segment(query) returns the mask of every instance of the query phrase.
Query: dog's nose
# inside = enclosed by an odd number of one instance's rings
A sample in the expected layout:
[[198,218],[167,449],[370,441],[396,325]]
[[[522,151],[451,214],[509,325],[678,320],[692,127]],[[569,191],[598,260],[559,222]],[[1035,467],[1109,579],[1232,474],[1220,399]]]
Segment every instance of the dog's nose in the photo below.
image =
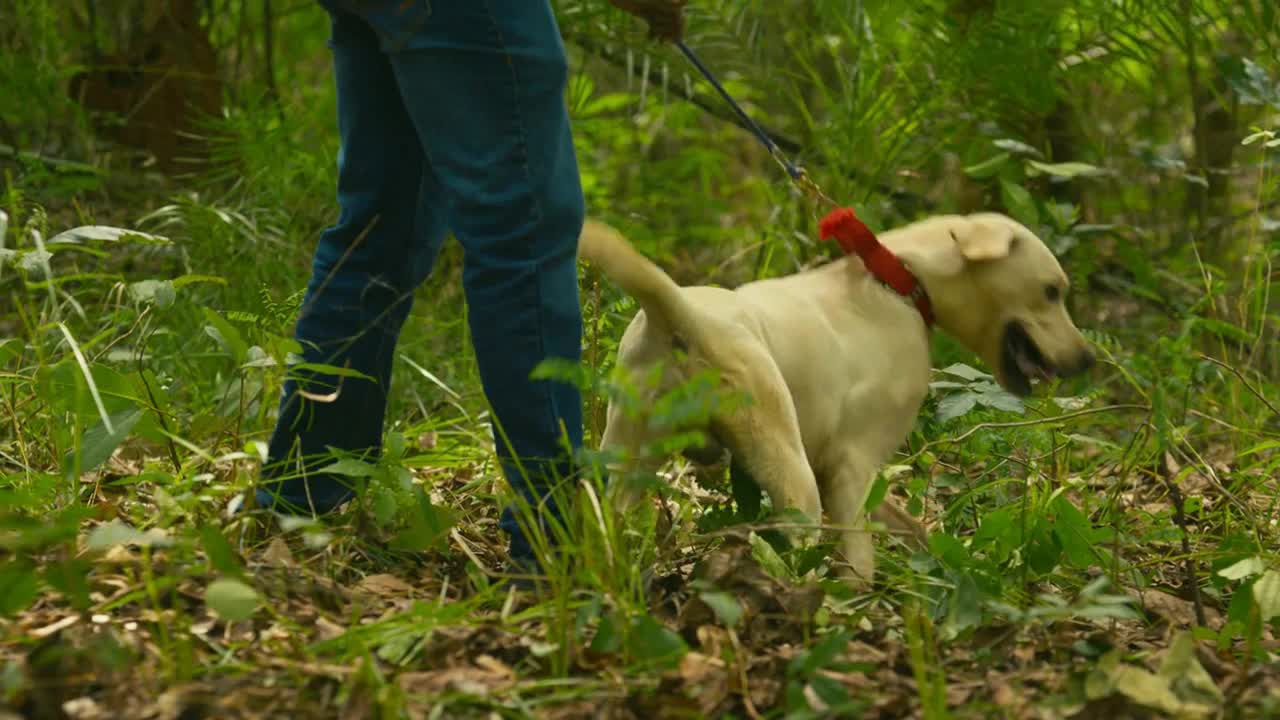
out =
[[1084,373],[1094,367],[1096,361],[1095,356],[1092,351],[1085,349],[1081,353],[1077,362],[1077,373]]

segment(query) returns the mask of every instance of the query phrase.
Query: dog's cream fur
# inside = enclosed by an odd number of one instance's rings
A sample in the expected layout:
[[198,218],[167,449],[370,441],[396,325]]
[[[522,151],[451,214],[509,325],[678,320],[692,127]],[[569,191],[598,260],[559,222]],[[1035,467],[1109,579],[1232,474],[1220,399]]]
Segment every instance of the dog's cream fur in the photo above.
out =
[[[846,579],[863,587],[874,575],[874,547],[866,527],[865,499],[876,471],[905,440],[927,395],[930,378],[929,331],[913,304],[876,281],[856,258],[847,257],[786,277],[751,282],[733,290],[705,286],[681,287],[609,226],[588,219],[578,251],[636,299],[642,308],[625,332],[618,353],[619,367],[634,378],[661,362],[668,366],[659,393],[701,367],[715,367],[727,387],[750,394],[750,404],[716,416],[706,429],[716,445],[727,448],[771,498],[774,508],[795,507],[817,523],[826,515],[843,530],[840,543]],[[1004,386],[1021,395],[1031,391],[1027,375],[1074,374],[1092,365],[1092,355],[1062,303],[1068,280],[1051,251],[1030,230],[1003,215],[988,213],[968,216],[939,216],[882,234],[879,239],[909,267],[929,293],[938,325],[980,356]],[[651,438],[645,423],[611,402],[601,447],[622,452],[632,466],[652,467],[662,459],[639,457]],[[894,530],[923,540],[924,530],[913,517],[885,501],[876,516]],[[1034,345],[1033,352],[1009,338],[1015,324]],[[675,348],[687,350],[684,361],[675,362]]]

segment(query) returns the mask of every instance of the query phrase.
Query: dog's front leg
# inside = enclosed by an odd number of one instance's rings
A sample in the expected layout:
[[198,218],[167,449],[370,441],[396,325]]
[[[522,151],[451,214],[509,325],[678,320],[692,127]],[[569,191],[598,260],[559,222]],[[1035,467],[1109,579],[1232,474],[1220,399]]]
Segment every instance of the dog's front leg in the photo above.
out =
[[826,491],[823,501],[833,523],[840,531],[839,548],[844,561],[840,568],[840,574],[854,589],[865,589],[872,582],[875,564],[873,539],[867,526],[866,498],[874,471],[874,464],[850,451],[824,486]]

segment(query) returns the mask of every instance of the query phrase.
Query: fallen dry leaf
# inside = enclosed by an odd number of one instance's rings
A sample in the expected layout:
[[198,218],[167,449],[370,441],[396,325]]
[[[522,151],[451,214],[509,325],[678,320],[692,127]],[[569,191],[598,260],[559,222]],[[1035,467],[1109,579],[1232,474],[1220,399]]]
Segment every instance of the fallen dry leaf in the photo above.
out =
[[414,588],[406,582],[398,577],[388,574],[377,574],[366,576],[358,585],[358,589],[385,598],[398,599],[412,597],[414,593]]
[[282,538],[277,536],[271,540],[262,554],[262,560],[270,565],[281,567],[291,567],[296,564],[292,553],[286,541]]

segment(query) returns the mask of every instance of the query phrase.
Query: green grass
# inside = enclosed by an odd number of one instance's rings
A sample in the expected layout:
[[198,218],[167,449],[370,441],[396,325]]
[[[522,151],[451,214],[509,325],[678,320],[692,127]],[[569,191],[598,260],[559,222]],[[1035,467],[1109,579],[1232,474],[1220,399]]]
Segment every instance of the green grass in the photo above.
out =
[[[1277,249],[1274,121],[1260,110],[1259,135],[1235,148],[1232,192],[1218,215],[1194,219],[1182,203],[1195,171],[1169,153],[1188,128],[1184,89],[1153,63],[1177,18],[1159,17],[1135,31],[1126,9],[1011,11],[996,44],[1004,55],[1044,53],[1049,15],[1082,42],[1112,20],[1125,59],[1086,78],[1042,68],[1087,116],[1073,157],[1052,157],[1027,124],[1047,101],[1029,75],[995,74],[982,44],[958,35],[954,64],[921,39],[958,30],[929,8],[894,26],[895,7],[866,4],[871,37],[845,18],[843,3],[815,3],[808,21],[884,60],[865,73],[833,61],[832,46],[750,29],[750,2],[703,6],[693,28],[716,67],[748,71],[730,80],[774,124],[805,143],[804,160],[827,191],[856,205],[878,227],[964,206],[966,192],[1037,227],[1073,276],[1072,311],[1100,353],[1090,377],[1050,385],[1022,404],[995,388],[971,355],[940,335],[934,348],[937,383],[914,431],[872,492],[872,503],[890,495],[931,525],[929,551],[913,553],[884,537],[875,587],[857,595],[833,579],[825,550],[793,549],[725,471],[667,464],[659,499],[643,512],[619,518],[596,483],[574,486],[548,592],[537,597],[511,593],[496,575],[506,558],[496,520],[509,495],[497,467],[464,319],[457,244],[448,243],[407,324],[397,360],[384,457],[373,467],[339,460],[367,489],[345,514],[310,523],[229,511],[255,480],[275,413],[295,308],[316,234],[334,216],[332,107],[314,15],[280,21],[300,81],[288,85],[282,115],[247,90],[210,129],[214,158],[195,178],[160,179],[83,152],[72,166],[48,152],[1,160],[0,208],[9,218],[0,255],[0,699],[22,717],[264,717],[1151,717],[1271,717],[1280,712],[1277,664],[1280,357],[1270,259]],[[793,271],[830,251],[814,241],[814,213],[745,134],[666,94],[682,82],[630,86],[617,67],[576,48],[570,100],[590,211],[616,224],[682,281],[729,284]],[[572,377],[586,388],[589,444],[598,439],[616,345],[635,304],[584,268],[588,364]],[[658,423],[706,412],[718,395],[710,382],[690,384],[654,407]],[[53,96],[59,71],[31,54],[6,56],[30,94]],[[597,15],[563,2],[567,33],[597,32]],[[89,224],[137,231],[49,244],[60,232]],[[23,143],[61,104],[19,108]],[[1236,93],[1266,89],[1256,74],[1228,78]],[[86,148],[78,118],[61,130]],[[24,15],[26,35],[39,40],[38,15]],[[959,110],[986,113],[995,130]]]

